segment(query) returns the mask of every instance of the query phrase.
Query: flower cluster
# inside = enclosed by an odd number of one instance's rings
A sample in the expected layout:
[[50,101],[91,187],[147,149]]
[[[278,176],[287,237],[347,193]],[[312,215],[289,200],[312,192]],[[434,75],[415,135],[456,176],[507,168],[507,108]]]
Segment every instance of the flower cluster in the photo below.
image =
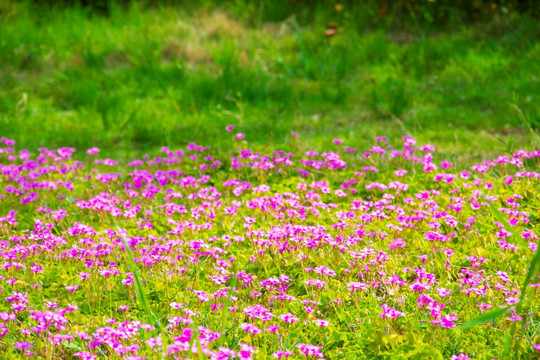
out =
[[[364,152],[336,138],[326,151],[298,151],[296,141],[286,150],[255,151],[243,133],[232,133],[231,151],[216,154],[208,147],[191,143],[184,149],[161,148],[160,153],[127,162],[102,157],[95,146],[79,155],[74,148],[17,150],[15,140],[3,138],[0,154],[0,351],[6,359],[19,357],[140,360],[159,358],[257,359],[398,358],[402,354],[435,355],[448,359],[495,358],[503,353],[500,338],[511,326],[528,357],[538,356],[538,338],[531,335],[538,323],[540,277],[533,272],[524,288],[528,266],[538,248],[538,212],[540,188],[540,151],[520,151],[468,166],[438,155],[433,144],[418,146],[415,139],[406,136],[394,148],[387,138],[380,137]],[[497,320],[459,332],[455,328],[491,310],[506,309]],[[455,344],[470,344],[469,335],[475,333],[474,349]]]

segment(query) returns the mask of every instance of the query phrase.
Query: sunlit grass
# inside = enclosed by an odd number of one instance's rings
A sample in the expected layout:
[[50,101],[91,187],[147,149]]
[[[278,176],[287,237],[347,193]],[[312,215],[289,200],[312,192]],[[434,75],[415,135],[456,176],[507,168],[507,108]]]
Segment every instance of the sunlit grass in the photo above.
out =
[[[327,142],[337,134],[344,134],[353,144],[362,145],[375,134],[398,135],[406,133],[437,144],[440,149],[455,156],[490,156],[500,151],[533,144],[534,140],[514,105],[521,110],[536,132],[540,123],[537,104],[540,87],[538,79],[540,47],[538,23],[526,18],[512,22],[471,27],[457,26],[451,31],[435,32],[430,29],[397,32],[371,26],[360,31],[358,11],[346,8],[339,12],[321,5],[308,17],[286,17],[279,21],[268,21],[279,16],[277,8],[256,18],[246,17],[236,6],[170,7],[112,6],[110,16],[89,13],[87,9],[38,7],[25,2],[13,2],[1,6],[0,40],[0,133],[18,138],[22,145],[88,146],[98,144],[106,151],[122,152],[150,149],[165,144],[174,145],[209,139],[215,146],[223,146],[224,139],[219,129],[230,123],[236,124],[255,141],[264,144],[279,144],[286,140],[291,129],[301,132],[309,143]],[[337,36],[327,37],[323,33],[331,21],[337,23]]]

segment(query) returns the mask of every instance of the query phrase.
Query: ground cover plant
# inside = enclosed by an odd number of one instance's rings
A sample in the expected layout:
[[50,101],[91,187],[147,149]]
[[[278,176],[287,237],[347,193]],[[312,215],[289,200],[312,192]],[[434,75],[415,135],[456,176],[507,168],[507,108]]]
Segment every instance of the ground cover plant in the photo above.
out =
[[0,0],[0,307],[0,359],[403,359],[538,359],[540,348],[540,253],[538,247],[540,115],[538,111],[540,39],[539,10],[534,1],[369,0],[361,1],[161,1],[94,1]]
[[222,130],[230,138],[227,152],[192,143],[181,149],[167,148],[123,163],[102,156],[98,148],[21,149],[12,139],[2,138],[0,221],[0,351],[3,359],[29,358],[42,359],[322,359],[536,359],[540,350],[540,321],[538,223],[540,150],[524,150],[458,168],[430,144],[421,144],[411,137],[372,139],[369,148],[356,149],[336,138],[329,149],[299,150],[302,134],[292,133],[284,151],[251,147],[250,139],[231,125]]

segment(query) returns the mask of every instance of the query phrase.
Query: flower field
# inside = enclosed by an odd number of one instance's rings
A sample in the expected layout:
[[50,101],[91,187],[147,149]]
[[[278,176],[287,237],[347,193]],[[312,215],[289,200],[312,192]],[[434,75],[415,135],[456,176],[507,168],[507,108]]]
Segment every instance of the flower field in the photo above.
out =
[[261,359],[537,359],[540,353],[540,318],[538,228],[540,181],[540,150],[521,151],[461,167],[439,155],[431,144],[418,144],[411,136],[395,139],[375,138],[369,149],[354,149],[336,138],[329,149],[302,150],[300,137],[293,133],[293,141],[279,151],[261,146],[251,150],[248,138],[230,126],[231,150],[215,153],[211,148],[192,143],[182,149],[162,148],[160,152],[127,161],[100,157],[100,149],[18,149],[14,140],[2,138],[0,177],[2,189],[0,203],[0,351],[2,359]]

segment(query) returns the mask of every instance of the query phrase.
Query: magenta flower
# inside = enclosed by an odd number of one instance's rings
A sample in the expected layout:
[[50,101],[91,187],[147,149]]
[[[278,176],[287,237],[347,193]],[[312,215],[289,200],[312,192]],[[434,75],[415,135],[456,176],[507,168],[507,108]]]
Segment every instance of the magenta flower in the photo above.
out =
[[254,334],[258,334],[262,333],[262,329],[261,331],[256,325],[248,323],[244,323],[240,325],[239,324],[239,328],[246,331],[248,333]]
[[405,317],[406,313],[396,310],[395,308],[391,307],[386,304],[382,304],[381,306],[383,310],[383,313],[377,315],[382,317],[383,318],[387,318],[394,319],[400,317]]
[[365,284],[361,282],[348,282],[350,283],[346,283],[346,284],[350,291],[352,293],[357,290],[364,290],[368,289],[368,285]]
[[[487,310],[519,305],[521,283],[539,242],[536,226],[538,199],[533,196],[540,185],[540,174],[536,166],[540,151],[522,151],[464,166],[446,161],[431,144],[419,147],[414,139],[406,136],[400,144],[387,144],[385,138],[366,148],[323,151],[308,150],[293,154],[285,143],[270,149],[258,144],[254,149],[240,142],[221,153],[190,141],[182,151],[167,145],[136,160],[86,158],[80,162],[73,158],[74,148],[20,150],[8,147],[16,142],[4,138],[0,153],[1,210],[0,217],[0,284],[4,285],[0,318],[0,338],[22,356],[47,353],[53,358],[63,357],[62,344],[80,345],[74,357],[91,360],[109,355],[128,360],[142,360],[163,352],[167,358],[252,359],[263,344],[274,347],[263,350],[274,358],[287,359],[291,355],[307,359],[323,358],[322,346],[290,342],[327,337],[323,328],[339,322],[340,313],[348,318],[357,310],[366,315],[371,305],[382,307],[380,323],[393,324],[391,331],[405,331],[413,324],[424,321],[426,335],[455,328],[464,309],[474,318]],[[169,300],[159,310],[170,342],[160,337],[155,325],[140,311],[127,311],[137,303],[138,281],[146,290],[166,293]],[[539,304],[533,296],[519,312],[511,307],[502,322],[517,322]],[[91,303],[99,313],[94,322],[76,315]],[[253,345],[227,341],[244,336],[261,336]],[[235,325],[232,330],[209,318],[227,316]],[[533,276],[526,289],[533,292],[540,288],[540,277]],[[444,341],[433,344],[452,355],[453,344]],[[130,273],[128,247],[139,274]],[[229,125],[225,128],[239,141],[245,137]],[[365,337],[365,327],[353,326],[349,329]],[[450,331],[460,342],[467,334]],[[377,301],[381,295],[396,307]],[[466,354],[455,354],[453,360],[469,358]],[[487,330],[500,334],[501,325]],[[131,305],[126,304],[125,289],[130,295]],[[475,252],[479,245],[485,245],[487,251]],[[398,325],[400,316],[411,320]],[[287,335],[294,326],[294,338]],[[475,343],[484,347],[480,336]]]
[[89,155],[93,155],[96,154],[100,152],[100,149],[96,147],[93,147],[89,149],[85,152]]
[[323,346],[319,346],[308,344],[299,344],[294,346],[299,349],[299,353],[309,356],[314,355],[312,356],[319,357],[324,357],[324,355],[319,351],[323,349]]
[[96,360],[97,357],[89,352],[85,351],[80,351],[82,352],[78,352],[74,353],[74,356],[78,357],[82,360]]
[[71,286],[66,286],[65,289],[67,290],[71,293],[72,293],[78,289],[80,287],[77,285],[73,285]]
[[283,351],[279,350],[275,352],[272,355],[274,358],[279,359],[283,358],[288,359],[288,357],[294,354],[294,352],[292,351]]
[[15,349],[24,350],[30,349],[30,348],[34,346],[32,343],[19,341],[19,342],[16,343],[14,347]]
[[441,163],[441,168],[446,169],[451,169],[453,165],[453,163],[452,163],[447,160],[443,160]]
[[420,151],[426,152],[431,151],[435,151],[435,147],[433,145],[429,144],[422,146],[419,147]]
[[438,291],[438,295],[442,298],[443,298],[452,294],[452,291],[444,288],[438,288],[437,291]]
[[6,324],[2,323],[0,323],[0,339],[2,338],[9,333],[9,330]]
[[326,327],[330,325],[330,322],[326,320],[319,319],[315,319],[314,321],[317,326],[322,327]]
[[515,312],[511,312],[512,316],[511,317],[507,317],[506,320],[508,320],[512,322],[514,322],[521,321],[523,318]]
[[6,138],[4,137],[3,136],[0,140],[3,143],[7,146],[14,146],[15,144],[15,140]]
[[457,325],[454,323],[457,319],[457,315],[453,314],[449,314],[451,315],[446,315],[441,318],[439,322],[440,327],[443,328],[447,328],[447,329],[455,327]]
[[26,309],[27,305],[23,303],[15,303],[11,305],[11,309],[18,312],[23,310]]
[[277,317],[286,323],[291,323],[298,322],[299,320],[299,318],[295,317],[292,313],[288,313],[286,314],[282,314]]
[[252,359],[253,354],[256,352],[255,349],[255,347],[245,343],[240,343],[241,350],[237,352],[237,355],[239,359],[243,359],[247,360]]

